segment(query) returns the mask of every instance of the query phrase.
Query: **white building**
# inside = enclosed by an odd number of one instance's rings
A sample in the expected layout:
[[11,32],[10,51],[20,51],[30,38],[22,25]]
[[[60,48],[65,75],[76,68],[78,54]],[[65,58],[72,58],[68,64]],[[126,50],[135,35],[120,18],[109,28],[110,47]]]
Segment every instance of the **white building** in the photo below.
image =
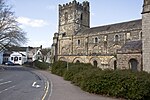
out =
[[26,61],[27,63],[27,56],[26,52],[14,52],[10,55],[9,60],[10,61],[14,63],[15,64],[17,64],[21,65],[25,63]]

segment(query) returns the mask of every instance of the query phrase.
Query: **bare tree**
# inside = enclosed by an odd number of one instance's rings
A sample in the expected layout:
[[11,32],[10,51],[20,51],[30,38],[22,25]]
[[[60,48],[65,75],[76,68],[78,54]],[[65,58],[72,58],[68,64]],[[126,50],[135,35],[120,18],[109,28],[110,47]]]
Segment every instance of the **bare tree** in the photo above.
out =
[[11,8],[8,4],[7,6],[5,0],[0,0],[0,50],[8,46],[14,45],[17,46],[21,46],[19,45],[23,44],[27,41],[26,34],[19,26],[19,24],[16,20],[16,18],[14,14],[15,13],[11,11]]

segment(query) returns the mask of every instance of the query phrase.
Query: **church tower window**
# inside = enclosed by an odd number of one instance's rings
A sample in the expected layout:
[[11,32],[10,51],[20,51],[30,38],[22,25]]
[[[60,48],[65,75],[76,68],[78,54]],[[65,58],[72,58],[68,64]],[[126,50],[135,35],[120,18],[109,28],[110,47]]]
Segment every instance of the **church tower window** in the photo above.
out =
[[81,44],[79,39],[77,42],[78,46],[79,45]]
[[83,20],[83,13],[81,13],[80,20]]
[[65,12],[65,21],[68,21],[68,12]]

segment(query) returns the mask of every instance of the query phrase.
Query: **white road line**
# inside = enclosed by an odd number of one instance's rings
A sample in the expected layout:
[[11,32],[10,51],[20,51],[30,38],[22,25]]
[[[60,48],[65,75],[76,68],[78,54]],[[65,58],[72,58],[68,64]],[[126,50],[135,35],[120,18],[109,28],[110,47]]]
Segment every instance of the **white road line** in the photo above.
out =
[[34,87],[36,83],[37,82],[33,82],[32,87]]
[[36,84],[38,82],[33,82],[32,87],[38,88],[42,87],[40,85]]
[[0,85],[7,84],[7,83],[11,83],[13,81],[8,81],[6,82],[0,83]]
[[15,87],[15,85],[10,87],[9,87],[1,91],[0,90],[0,95],[3,91],[4,92],[11,89]]

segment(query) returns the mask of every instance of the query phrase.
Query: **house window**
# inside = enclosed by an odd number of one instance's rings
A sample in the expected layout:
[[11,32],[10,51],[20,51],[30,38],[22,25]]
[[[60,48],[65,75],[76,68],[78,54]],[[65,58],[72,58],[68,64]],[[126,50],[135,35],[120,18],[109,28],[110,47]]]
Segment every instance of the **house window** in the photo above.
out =
[[21,60],[21,57],[19,57],[19,60]]
[[13,60],[13,57],[11,57],[11,60]]
[[79,45],[81,44],[79,39],[77,42],[78,46]]

